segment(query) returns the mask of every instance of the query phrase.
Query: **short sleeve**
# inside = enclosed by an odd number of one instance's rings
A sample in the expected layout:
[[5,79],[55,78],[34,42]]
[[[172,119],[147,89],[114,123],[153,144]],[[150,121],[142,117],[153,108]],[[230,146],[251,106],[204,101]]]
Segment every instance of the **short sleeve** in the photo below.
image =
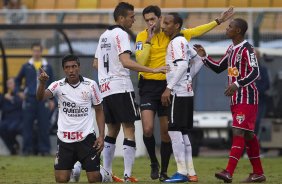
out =
[[115,36],[115,42],[117,49],[118,55],[119,55],[125,52],[129,52],[131,53],[130,41],[129,36],[126,32],[120,29],[122,31],[118,31],[116,35]]
[[182,38],[175,39],[173,42],[172,47],[173,45],[174,56],[174,60],[188,60],[187,55],[187,44],[186,44],[187,42],[184,37],[180,37]]
[[59,86],[59,82],[57,81],[52,82],[50,85],[49,85],[47,89],[51,92],[54,97],[56,94],[57,94]]
[[103,99],[102,100],[102,96],[101,94],[98,86],[96,82],[94,80],[91,85],[92,99],[92,104],[94,105],[98,105],[102,103]]

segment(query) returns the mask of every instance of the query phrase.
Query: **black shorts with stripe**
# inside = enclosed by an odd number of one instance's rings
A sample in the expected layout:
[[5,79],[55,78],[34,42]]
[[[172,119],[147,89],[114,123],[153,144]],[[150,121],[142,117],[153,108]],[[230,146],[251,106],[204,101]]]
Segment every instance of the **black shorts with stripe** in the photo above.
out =
[[167,83],[166,80],[151,80],[143,79],[143,77],[141,75],[138,83],[140,99],[140,110],[151,110],[158,114],[159,117],[163,116],[167,116],[167,107],[163,106],[161,102],[161,96],[164,91],[166,88]]
[[135,102],[135,96],[134,92],[128,92],[124,93],[121,93],[110,95],[104,98],[103,101],[103,105],[105,117],[105,122],[113,124],[118,123],[134,123],[137,118],[138,120],[139,112],[139,111]]
[[96,137],[94,133],[90,133],[83,141],[71,143],[66,143],[62,141],[59,139],[57,139],[57,151],[54,166],[55,170],[70,170],[72,169],[74,164],[78,161],[82,164],[82,168],[87,172],[98,171],[100,170],[100,154],[97,154],[97,152],[95,148],[93,148],[93,145],[96,139]]
[[169,125],[168,130],[171,131],[180,131],[183,133],[188,133],[188,130],[193,128],[193,97],[178,97],[175,95],[171,95],[171,104],[168,109]]

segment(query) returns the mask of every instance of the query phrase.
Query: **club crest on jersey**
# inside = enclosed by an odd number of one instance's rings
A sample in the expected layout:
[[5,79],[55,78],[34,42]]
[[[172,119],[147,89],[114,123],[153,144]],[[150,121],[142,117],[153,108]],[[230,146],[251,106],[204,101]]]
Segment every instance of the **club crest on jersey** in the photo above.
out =
[[86,101],[87,100],[89,99],[89,95],[88,97],[89,92],[84,91],[80,93],[82,93],[82,99]]
[[245,115],[241,113],[239,114],[237,114],[236,119],[240,125],[245,119]]
[[137,41],[135,50],[142,50],[143,48],[143,43],[142,42],[138,42]]

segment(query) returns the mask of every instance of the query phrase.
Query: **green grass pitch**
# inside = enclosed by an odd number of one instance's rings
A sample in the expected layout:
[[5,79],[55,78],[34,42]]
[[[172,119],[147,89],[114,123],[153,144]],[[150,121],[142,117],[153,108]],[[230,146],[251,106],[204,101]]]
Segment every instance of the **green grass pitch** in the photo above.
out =
[[[54,183],[54,174],[53,169],[54,157],[30,157],[8,156],[0,156],[0,184],[11,183],[24,183],[29,184],[50,183]],[[196,171],[199,177],[199,184],[217,184],[224,183],[214,178],[214,173],[224,168],[228,162],[227,157],[198,157],[193,159]],[[277,184],[282,183],[282,157],[277,157],[275,158],[263,158],[262,161],[268,184]],[[147,157],[136,158],[132,175],[137,177],[141,183],[159,183],[159,180],[152,180],[149,178],[150,172],[150,164]],[[251,171],[251,167],[248,159],[242,158],[239,162],[238,166],[233,177],[233,183],[237,183],[246,177]],[[123,173],[123,158],[115,158],[113,166],[113,171],[117,176],[121,177]],[[173,174],[176,169],[176,165],[172,156],[169,168],[169,175]],[[84,170],[80,179],[80,183],[87,183],[87,179]]]

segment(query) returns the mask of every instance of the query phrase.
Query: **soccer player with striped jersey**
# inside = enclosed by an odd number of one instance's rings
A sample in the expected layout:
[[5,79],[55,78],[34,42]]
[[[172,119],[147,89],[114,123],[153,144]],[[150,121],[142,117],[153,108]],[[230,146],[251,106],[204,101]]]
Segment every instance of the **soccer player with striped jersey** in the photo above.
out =
[[[135,182],[138,180],[132,176],[132,169],[135,158],[136,145],[135,140],[135,128],[134,123],[138,113],[135,104],[133,84],[130,78],[130,69],[139,72],[158,73],[167,71],[165,66],[153,69],[141,65],[130,59],[131,50],[129,36],[126,31],[130,29],[135,20],[134,15],[134,8],[130,3],[121,2],[115,7],[114,14],[116,25],[109,27],[100,37],[94,60],[93,65],[98,71],[98,76],[100,88],[103,98],[103,104],[106,122],[108,130],[105,140],[105,147],[103,153],[103,166],[108,172],[112,173],[112,163],[114,156],[116,139],[120,130],[121,125],[124,133],[123,152],[124,150],[124,182]],[[123,181],[115,177],[113,181]]]
[[260,74],[256,54],[252,45],[243,38],[248,28],[248,23],[243,19],[237,18],[232,20],[226,30],[226,36],[232,40],[233,44],[229,46],[224,56],[218,61],[214,61],[211,57],[207,55],[204,49],[201,45],[195,45],[198,54],[203,57],[204,64],[217,73],[219,73],[227,69],[228,71],[228,86],[225,91],[224,94],[231,97],[231,110],[233,118],[232,131],[233,129],[233,140],[231,150],[230,149],[229,161],[225,170],[215,174],[215,177],[224,181],[224,182],[231,183],[233,174],[239,160],[243,152],[245,147],[250,161],[252,165],[253,169],[252,173],[242,182],[247,183],[262,182],[266,181],[263,170],[260,158],[260,148],[258,140],[254,132],[258,106],[258,91],[255,82]]
[[193,126],[193,98],[194,94],[192,86],[192,79],[202,66],[203,63],[195,50],[189,46],[188,42],[180,32],[183,22],[182,18],[176,13],[169,13],[164,17],[163,26],[163,31],[171,40],[167,48],[166,63],[169,66],[170,70],[166,75],[167,85],[161,97],[162,104],[168,108],[168,118],[169,116],[168,133],[172,143],[172,147],[177,167],[177,172],[170,178],[163,180],[167,183],[177,183],[190,181],[189,176],[197,176],[193,165],[192,154],[192,149],[188,134],[188,132]]
[[[46,72],[41,68],[39,79],[39,84],[36,95],[38,100],[42,100],[54,97],[58,98],[59,118],[58,116],[57,146],[57,150],[54,167],[55,169],[55,180],[59,183],[65,183],[69,181],[71,173],[74,163],[78,161],[82,164],[82,168],[86,170],[87,179],[90,183],[103,181],[100,172],[100,153],[103,149],[104,145],[104,138],[105,122],[102,104],[103,100],[97,84],[93,80],[80,76],[80,63],[78,57],[74,55],[67,55],[62,60],[62,66],[65,73],[66,77],[51,84],[45,90],[45,85],[49,78]],[[94,106],[99,134],[97,139],[94,128],[94,117],[92,109],[92,105]]]
[[[167,174],[167,170],[169,163],[170,156],[172,152],[170,139],[168,134],[167,115],[167,108],[161,105],[161,96],[166,86],[166,75],[143,72],[139,72],[139,83],[138,85],[139,89],[140,101],[141,117],[143,129],[143,140],[149,155],[151,163],[151,179],[158,179],[162,181],[168,178]],[[153,68],[165,65],[165,59],[166,51],[170,38],[162,31],[160,27],[162,19],[161,10],[158,6],[147,6],[143,11],[143,16],[148,28],[138,33],[136,40],[136,60],[141,64]],[[233,15],[233,8],[229,8],[228,10],[223,12],[218,18],[211,22],[194,28],[184,29],[180,31],[188,41],[192,38],[201,36],[227,20]],[[154,121],[156,112],[158,115],[160,123],[161,145],[160,149],[161,161],[161,170],[159,175],[159,163],[156,156],[155,147],[156,146],[155,139],[153,134],[154,130]],[[190,175],[190,181],[198,182],[197,176]]]

